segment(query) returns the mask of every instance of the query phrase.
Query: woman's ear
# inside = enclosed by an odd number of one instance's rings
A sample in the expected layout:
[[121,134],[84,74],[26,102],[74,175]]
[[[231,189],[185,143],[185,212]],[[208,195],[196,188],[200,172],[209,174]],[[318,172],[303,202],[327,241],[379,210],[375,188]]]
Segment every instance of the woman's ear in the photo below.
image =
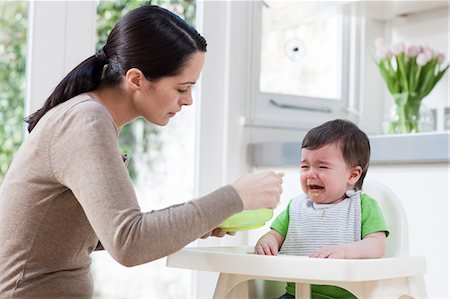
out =
[[145,77],[143,73],[140,69],[136,68],[131,68],[126,72],[125,77],[125,82],[128,88],[135,91],[140,89],[142,87],[143,81]]
[[362,174],[362,168],[359,166],[355,166],[357,167],[353,167],[351,170],[348,181],[348,184],[353,185],[355,185],[358,181]]

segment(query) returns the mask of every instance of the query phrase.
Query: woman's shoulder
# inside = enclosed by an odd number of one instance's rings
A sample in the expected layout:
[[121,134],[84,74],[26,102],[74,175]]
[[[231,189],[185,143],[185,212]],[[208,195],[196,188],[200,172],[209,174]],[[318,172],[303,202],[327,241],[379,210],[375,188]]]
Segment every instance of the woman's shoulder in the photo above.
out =
[[63,121],[78,122],[85,123],[86,121],[90,121],[94,120],[98,123],[103,123],[109,126],[112,124],[115,128],[117,130],[116,126],[111,115],[105,106],[86,93],[74,97],[65,102],[61,104],[60,111]]
[[87,93],[83,93],[72,98],[63,103],[61,108],[63,108],[64,114],[71,113],[80,113],[97,114],[102,115],[109,116],[108,110],[100,103]]
[[47,112],[40,121],[33,132],[34,135],[39,135],[41,139],[43,134],[50,134],[54,137],[62,134],[67,135],[80,135],[84,130],[101,132],[113,136],[117,136],[119,131],[109,111],[100,103],[94,99],[88,94],[84,93],[76,96],[56,106]]

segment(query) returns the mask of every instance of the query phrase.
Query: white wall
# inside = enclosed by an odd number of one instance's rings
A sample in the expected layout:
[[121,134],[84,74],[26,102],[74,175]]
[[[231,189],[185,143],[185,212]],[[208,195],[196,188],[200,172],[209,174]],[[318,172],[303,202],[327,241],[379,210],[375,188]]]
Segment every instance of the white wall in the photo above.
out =
[[436,164],[397,165],[385,166],[371,166],[367,176],[383,183],[392,189],[399,197],[405,209],[409,225],[410,255],[425,255],[427,262],[427,268],[426,281],[429,298],[448,298],[449,294],[449,229],[450,171],[450,163]]

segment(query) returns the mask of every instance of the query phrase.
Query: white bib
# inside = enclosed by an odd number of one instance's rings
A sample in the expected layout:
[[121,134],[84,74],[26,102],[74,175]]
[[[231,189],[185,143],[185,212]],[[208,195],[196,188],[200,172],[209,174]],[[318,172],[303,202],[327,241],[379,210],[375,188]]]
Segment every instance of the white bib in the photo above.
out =
[[360,191],[356,192],[352,190],[347,192],[347,198],[336,204],[317,204],[312,201],[304,194],[293,199],[290,205],[289,212],[290,217],[288,231],[285,239],[279,254],[308,256],[315,250],[321,247],[346,243],[350,243],[361,240],[361,214]]

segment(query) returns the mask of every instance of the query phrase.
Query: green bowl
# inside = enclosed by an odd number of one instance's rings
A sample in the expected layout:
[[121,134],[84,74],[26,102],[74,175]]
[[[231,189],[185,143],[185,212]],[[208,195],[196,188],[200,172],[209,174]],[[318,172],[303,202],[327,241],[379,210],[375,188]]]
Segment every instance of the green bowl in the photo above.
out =
[[235,214],[224,221],[218,227],[227,232],[231,232],[247,230],[255,229],[264,226],[266,222],[270,220],[273,216],[273,209],[261,208],[263,209],[252,210],[248,210]]

